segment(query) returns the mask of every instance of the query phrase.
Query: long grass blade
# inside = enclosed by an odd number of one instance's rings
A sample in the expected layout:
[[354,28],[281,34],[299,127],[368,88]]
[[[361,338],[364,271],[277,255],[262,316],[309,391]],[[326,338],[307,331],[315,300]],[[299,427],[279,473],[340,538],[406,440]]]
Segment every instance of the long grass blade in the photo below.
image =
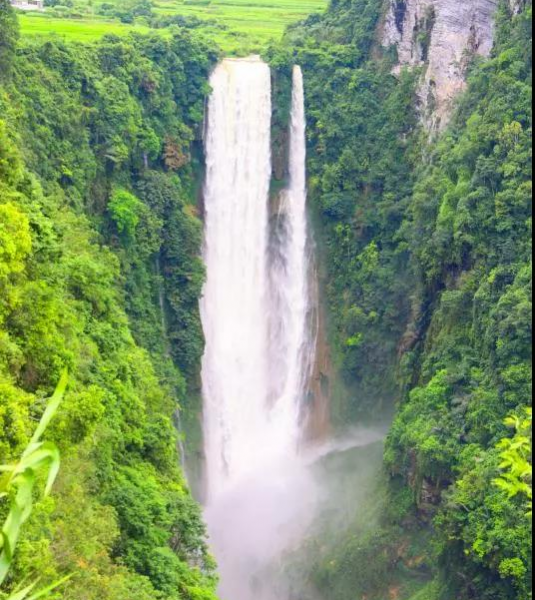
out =
[[9,596],[7,600],[29,600],[28,595],[32,592],[35,587],[35,583],[31,585],[20,591],[16,592],[10,596]]
[[62,374],[60,381],[53,395],[31,440],[30,445],[37,443],[41,438],[55,414],[64,396],[68,383],[68,372],[65,370]]
[[[34,495],[34,490],[36,483],[36,473],[42,470],[47,472],[47,479],[44,494],[48,495],[57,477],[60,466],[60,455],[56,446],[49,442],[40,442],[41,438],[55,414],[64,395],[68,381],[68,374],[64,372],[58,385],[29,444],[18,463],[6,466],[0,465],[0,500],[11,496],[11,502],[7,516],[0,530],[0,585],[4,582],[12,563],[16,546],[19,540],[22,527],[30,517],[33,509]],[[42,597],[66,580],[28,596],[34,590],[35,584],[13,593],[7,600],[34,600]],[[12,488],[15,493],[13,497]]]

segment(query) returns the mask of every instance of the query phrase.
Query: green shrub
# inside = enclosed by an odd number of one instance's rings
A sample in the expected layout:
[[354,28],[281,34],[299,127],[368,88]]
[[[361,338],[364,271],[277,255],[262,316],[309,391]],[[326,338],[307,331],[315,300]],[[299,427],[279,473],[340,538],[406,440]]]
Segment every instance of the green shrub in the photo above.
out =
[[116,189],[113,193],[108,205],[108,210],[112,219],[115,224],[120,235],[122,235],[128,243],[134,240],[136,229],[139,223],[142,209],[142,204],[140,200],[132,194],[123,189]]

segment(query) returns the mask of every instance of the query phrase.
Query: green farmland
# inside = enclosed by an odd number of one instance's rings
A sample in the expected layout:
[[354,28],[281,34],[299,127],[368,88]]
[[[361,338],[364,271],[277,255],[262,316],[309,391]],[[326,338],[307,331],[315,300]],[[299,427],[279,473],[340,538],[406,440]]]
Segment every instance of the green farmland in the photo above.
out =
[[[324,11],[329,0],[154,0],[152,4],[152,14],[156,17],[181,17],[199,19],[203,22],[201,28],[205,34],[215,39],[227,53],[240,53],[259,50],[272,39],[280,38],[285,28],[290,24],[306,18],[310,14]],[[74,0],[73,6],[61,13],[62,5],[49,9],[44,13],[28,13],[20,15],[21,30],[24,37],[61,37],[65,39],[91,41],[109,33],[120,35],[132,31],[145,32],[149,30],[147,19],[136,19],[134,23],[126,24],[117,19],[102,17],[100,8],[105,5],[111,5],[120,9],[129,5],[127,0],[112,0],[106,3],[96,3],[89,0]]]
[[160,0],[155,3],[156,11],[166,14],[178,14],[188,16],[195,16],[202,19],[215,20],[227,26],[231,31],[248,34],[256,39],[265,41],[271,38],[281,36],[286,26],[291,23],[298,21],[315,12],[323,11],[327,4],[327,0],[182,0]]
[[20,20],[21,31],[24,36],[41,38],[46,37],[59,37],[67,39],[75,39],[81,41],[92,41],[98,39],[106,34],[123,35],[131,31],[136,31],[140,33],[145,33],[149,31],[148,27],[137,25],[127,25],[122,23],[89,18],[76,19],[64,18],[57,18],[49,17],[45,14],[29,14],[25,15],[21,15]]

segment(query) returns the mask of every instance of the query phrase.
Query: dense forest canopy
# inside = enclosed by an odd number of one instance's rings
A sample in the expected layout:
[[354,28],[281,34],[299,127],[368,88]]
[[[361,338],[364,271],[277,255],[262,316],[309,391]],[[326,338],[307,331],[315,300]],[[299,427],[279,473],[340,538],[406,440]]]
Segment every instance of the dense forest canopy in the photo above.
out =
[[[468,84],[445,131],[431,135],[421,124],[415,92],[421,69],[403,69],[395,76],[396,49],[380,47],[377,35],[386,6],[379,0],[333,0],[327,12],[290,27],[283,41],[265,52],[275,71],[274,145],[284,144],[291,65],[299,63],[305,72],[308,124],[310,195],[320,254],[330,340],[338,379],[331,404],[335,427],[396,413],[386,444],[384,472],[370,494],[370,520],[357,519],[342,535],[314,543],[306,576],[315,590],[330,600],[527,600],[531,598],[531,366],[532,362],[531,155],[531,2],[499,2],[493,56],[469,60]],[[197,196],[203,173],[201,138],[209,73],[219,57],[218,48],[193,27],[173,22],[168,34],[108,36],[88,44],[50,40],[36,43],[20,38],[17,19],[7,0],[0,1],[0,465],[15,461],[26,447],[63,372],[69,370],[69,389],[46,435],[62,452],[62,468],[52,496],[38,502],[18,545],[16,557],[0,598],[8,598],[19,583],[40,577],[43,585],[73,574],[55,597],[67,600],[216,600],[216,567],[208,551],[200,511],[185,482],[177,449],[183,443],[174,425],[179,406],[193,447],[198,444],[199,372],[204,343],[197,306],[204,278]],[[2,503],[0,522],[8,513]]]
[[67,599],[214,599],[215,578],[212,561],[207,552],[199,508],[190,495],[180,470],[173,416],[179,404],[195,394],[202,343],[197,301],[204,275],[199,256],[201,228],[195,209],[195,161],[191,149],[202,120],[208,73],[217,56],[215,49],[180,31],[167,41],[159,37],[106,38],[93,45],[17,44],[17,20],[2,0],[0,45],[0,464],[12,461],[22,452],[64,367],[70,372],[69,390],[47,436],[61,449],[63,464],[54,495],[38,505],[23,535],[5,591],[35,574],[44,584],[70,572],[74,575],[59,595]]
[[[382,599],[393,593],[420,599],[531,599],[531,467],[525,460],[530,455],[532,366],[531,149],[532,119],[531,2],[514,13],[509,3],[501,2],[497,15],[495,47],[490,61],[474,57],[468,72],[468,90],[461,98],[445,133],[431,135],[420,125],[415,92],[419,72],[406,70],[394,77],[395,52],[377,43],[382,6],[373,0],[337,0],[324,17],[313,17],[289,30],[283,47],[270,51],[282,77],[293,60],[305,67],[308,101],[311,195],[321,223],[321,241],[326,254],[325,286],[331,321],[331,340],[345,388],[334,408],[337,423],[376,418],[388,406],[398,402],[396,417],[387,440],[385,462],[387,479],[375,496],[381,512],[377,528],[357,528],[318,557],[310,577],[331,600],[359,597]],[[500,469],[512,469],[505,481],[499,479]],[[520,451],[511,458],[511,444]]]

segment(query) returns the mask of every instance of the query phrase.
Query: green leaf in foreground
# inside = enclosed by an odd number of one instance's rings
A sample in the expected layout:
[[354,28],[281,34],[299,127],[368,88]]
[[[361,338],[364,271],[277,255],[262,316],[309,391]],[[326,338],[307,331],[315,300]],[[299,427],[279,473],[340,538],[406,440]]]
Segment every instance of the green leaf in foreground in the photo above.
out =
[[[34,490],[38,473],[47,473],[47,480],[44,495],[49,494],[59,471],[60,463],[60,456],[59,451],[53,443],[40,441],[44,433],[57,411],[66,390],[68,379],[67,373],[64,373],[56,390],[50,401],[34,434],[29,444],[18,463],[11,465],[0,465],[0,470],[3,474],[0,478],[0,500],[12,495],[9,512],[2,527],[0,537],[0,585],[4,582],[12,563],[16,547],[23,527],[31,515],[33,508]],[[7,600],[36,600],[45,596],[66,580],[63,580],[33,594],[36,583],[13,593]]]

